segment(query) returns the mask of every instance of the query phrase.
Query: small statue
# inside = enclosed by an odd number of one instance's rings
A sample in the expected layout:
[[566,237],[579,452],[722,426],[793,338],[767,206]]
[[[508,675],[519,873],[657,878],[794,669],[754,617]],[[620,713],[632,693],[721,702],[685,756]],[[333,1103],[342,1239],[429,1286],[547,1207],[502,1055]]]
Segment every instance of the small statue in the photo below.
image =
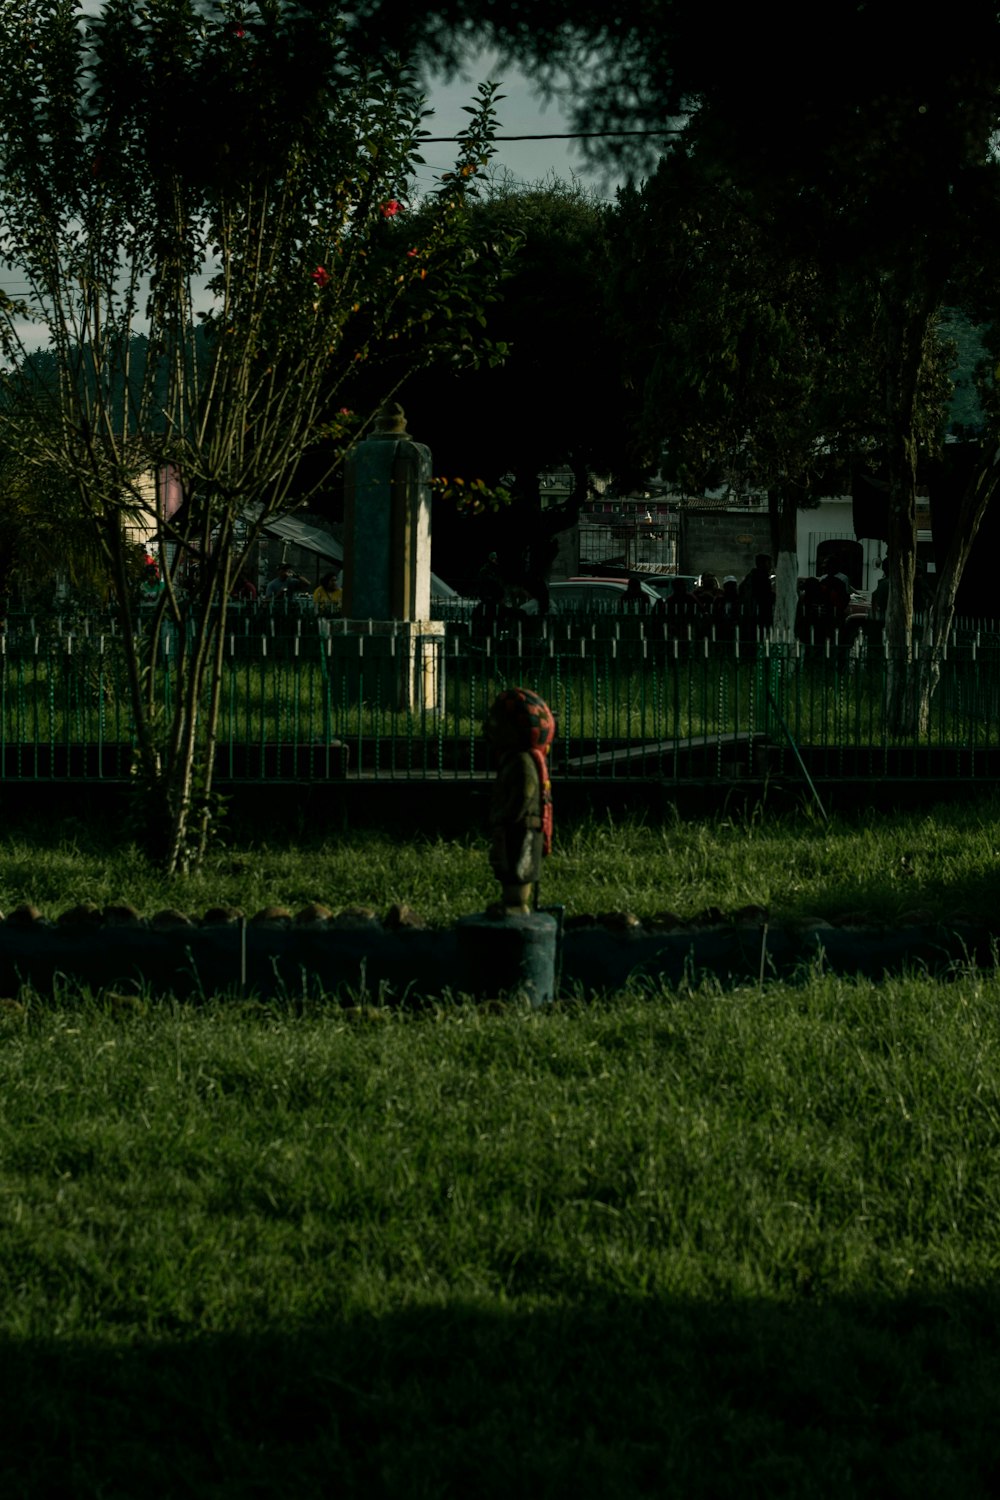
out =
[[498,773],[492,796],[490,815],[492,838],[489,863],[502,889],[502,905],[507,915],[528,915],[532,890],[540,879],[542,858],[550,852],[552,833],[552,801],[547,759],[556,728],[554,717],[545,702],[535,693],[521,686],[505,690],[494,702],[487,715],[485,731],[498,757]]

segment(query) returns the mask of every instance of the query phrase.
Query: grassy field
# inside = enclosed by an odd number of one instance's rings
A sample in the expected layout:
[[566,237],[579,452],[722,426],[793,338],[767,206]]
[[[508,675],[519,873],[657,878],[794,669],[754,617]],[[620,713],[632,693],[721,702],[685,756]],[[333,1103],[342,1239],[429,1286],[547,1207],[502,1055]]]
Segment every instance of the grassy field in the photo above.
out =
[[[1000,1161],[1000,978],[970,968],[943,984],[915,975],[874,984],[813,973],[799,984],[640,990],[541,1011],[457,1003],[410,1015],[366,1006],[117,1003],[68,992],[53,1004],[25,994],[0,999],[0,1490],[13,1496],[708,1496],[992,1496],[998,1484]],[[764,902],[776,917],[836,909],[996,911],[997,805],[989,803],[817,827],[809,819],[564,829],[545,893],[576,911],[629,906],[640,914]],[[82,898],[201,909],[219,900],[385,904],[403,899],[443,921],[492,894],[481,839],[400,844],[384,836],[227,850],[198,882],[165,885],[135,852],[81,827],[59,847],[40,830],[0,845],[0,907],[28,898],[54,910]]]
[[[644,919],[669,909],[686,920],[714,907],[727,913],[747,904],[766,906],[774,922],[855,915],[872,921],[993,919],[1000,908],[1000,800],[985,797],[907,814],[868,810],[822,822],[807,805],[790,816],[760,815],[646,823],[590,820],[573,823],[557,820],[555,848],[544,869],[544,901],[564,904],[569,915],[628,909]],[[126,841],[116,821],[99,826],[72,819],[36,823],[0,838],[0,913],[28,900],[52,916],[78,902],[129,903],[147,915],[170,905],[197,917],[219,903],[238,906],[248,915],[275,902],[295,911],[314,900],[335,910],[358,904],[381,913],[396,901],[412,905],[432,926],[481,909],[498,893],[486,861],[486,834],[476,828],[460,839],[353,832],[340,836],[309,826],[280,827],[257,818],[264,835],[237,826],[196,876],[167,881]],[[470,821],[486,817],[470,804]]]
[[[219,738],[221,747],[279,743],[306,747],[343,739],[360,755],[360,745],[376,746],[384,762],[396,752],[448,766],[476,757],[485,770],[489,759],[482,737],[482,721],[497,692],[520,680],[542,694],[558,719],[560,752],[569,755],[595,740],[606,746],[726,738],[769,731],[780,740],[780,726],[769,716],[765,694],[770,690],[798,744],[805,746],[860,748],[872,753],[915,743],[911,735],[895,735],[885,715],[887,662],[880,648],[856,657],[849,652],[776,648],[766,663],[753,646],[670,642],[653,626],[648,638],[616,639],[610,631],[644,623],[627,619],[553,624],[546,640],[514,636],[489,643],[448,639],[434,693],[442,711],[405,713],[398,708],[401,657],[386,654],[391,643],[376,638],[234,638],[225,660]],[[0,662],[0,751],[27,754],[34,746],[129,745],[133,738],[125,669],[119,648],[92,637],[35,652],[27,641]],[[923,743],[980,751],[996,747],[999,657],[994,649],[955,648],[944,665]],[[174,673],[164,668],[157,676],[157,702],[169,714],[177,688]]]
[[972,973],[944,987],[917,979],[874,986],[817,979],[799,987],[618,996],[606,1005],[483,1014],[462,1005],[425,1015],[156,1007],[123,1014],[91,1006],[5,1008],[0,1049],[0,1395],[9,1433],[0,1451],[0,1480],[6,1495],[927,1495],[995,1493],[1000,1233],[1000,984]]

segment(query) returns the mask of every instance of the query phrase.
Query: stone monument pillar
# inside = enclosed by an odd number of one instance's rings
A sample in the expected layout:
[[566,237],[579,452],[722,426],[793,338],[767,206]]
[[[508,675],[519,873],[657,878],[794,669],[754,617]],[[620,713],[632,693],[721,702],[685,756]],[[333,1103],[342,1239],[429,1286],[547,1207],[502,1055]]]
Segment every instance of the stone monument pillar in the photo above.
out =
[[381,620],[426,620],[430,614],[430,493],[431,457],[429,448],[413,440],[405,429],[405,416],[398,403],[390,403],[379,410],[372,433],[355,447],[346,461],[345,498],[343,612],[347,618]]
[[398,403],[389,403],[378,411],[372,433],[352,450],[346,463],[345,494],[343,613],[346,635],[367,638],[368,678],[381,661],[383,677],[390,672],[395,683],[394,696],[399,707],[425,710],[437,708],[443,656],[444,625],[430,620],[431,491],[431,457],[429,448],[413,440],[406,430],[405,415]]

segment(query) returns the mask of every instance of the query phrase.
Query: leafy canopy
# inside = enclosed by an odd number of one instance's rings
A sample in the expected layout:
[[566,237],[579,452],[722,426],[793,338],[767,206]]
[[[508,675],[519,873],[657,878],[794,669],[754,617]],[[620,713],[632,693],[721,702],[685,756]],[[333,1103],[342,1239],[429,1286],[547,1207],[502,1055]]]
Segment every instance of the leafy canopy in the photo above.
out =
[[[483,86],[457,157],[420,217],[419,238],[410,239],[407,189],[418,155],[423,106],[408,73],[388,58],[358,66],[346,48],[343,27],[324,5],[273,0],[197,5],[187,0],[109,0],[96,15],[82,17],[74,0],[16,0],[0,24],[0,264],[23,292],[0,303],[0,337],[10,384],[34,387],[47,419],[28,432],[23,399],[0,409],[30,460],[56,465],[90,491],[138,493],[135,475],[170,462],[181,473],[188,495],[234,496],[280,506],[322,418],[335,463],[356,429],[344,412],[359,366],[381,368],[383,396],[401,376],[394,350],[405,341],[408,364],[459,347],[472,355],[497,256],[476,246],[462,206],[488,156],[493,90]],[[49,357],[24,370],[33,344],[43,344]]]
[[[13,0],[0,13],[0,269],[21,291],[0,301],[0,347],[6,362],[0,399],[0,444],[19,462],[75,497],[105,558],[119,607],[149,846],[171,871],[197,863],[207,847],[222,665],[224,605],[244,553],[270,518],[321,488],[365,425],[350,410],[363,371],[371,409],[392,395],[406,369],[441,355],[476,360],[485,304],[503,267],[503,247],[478,239],[465,203],[491,153],[494,88],[481,86],[456,157],[418,217],[410,212],[408,186],[419,157],[423,109],[408,72],[385,55],[361,63],[349,50],[339,13],[316,0],[111,0],[84,16],[75,0]],[[124,521],[138,519],[172,547],[163,589],[145,630],[135,619]],[[172,621],[171,695],[161,692],[160,625]],[[297,486],[306,456],[323,438],[324,462]],[[151,480],[166,473],[180,482],[161,488]],[[176,571],[191,565],[185,593]]]

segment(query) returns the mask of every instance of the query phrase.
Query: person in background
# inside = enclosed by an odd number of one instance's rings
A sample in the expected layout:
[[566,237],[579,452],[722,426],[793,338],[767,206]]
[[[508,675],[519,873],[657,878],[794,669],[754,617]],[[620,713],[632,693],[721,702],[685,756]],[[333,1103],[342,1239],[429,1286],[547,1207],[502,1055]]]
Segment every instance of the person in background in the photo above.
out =
[[755,558],[754,566],[744,578],[739,587],[740,602],[743,607],[743,617],[748,630],[753,630],[759,638],[771,629],[774,612],[774,591],[772,581],[772,560],[770,554],[758,554]]
[[642,588],[641,580],[633,575],[628,580],[626,589],[618,601],[618,608],[626,613],[635,614],[648,612],[649,600]]
[[160,576],[159,569],[154,559],[144,565],[139,588],[139,603],[141,607],[147,607],[154,606],[163,592],[165,586]]
[[741,605],[739,595],[739,582],[736,575],[726,575],[723,580],[721,589],[712,604],[711,617],[711,626],[716,640],[723,642],[735,642],[741,623]]
[[698,618],[698,605],[692,593],[688,590],[687,581],[682,577],[677,577],[672,580],[671,591],[665,600],[660,600],[657,608],[666,618],[670,635],[687,638]]
[[872,593],[871,608],[871,614],[873,619],[881,622],[884,621],[888,599],[889,586],[888,567],[888,557],[877,564],[881,572],[881,576]]
[[702,619],[710,620],[714,603],[721,593],[719,581],[716,575],[705,571],[700,576],[697,586],[692,590],[692,595],[697,603]]
[[312,586],[302,576],[295,573],[290,564],[283,563],[278,566],[277,574],[268,584],[264,595],[268,603],[287,595],[293,595],[305,592],[312,593]]
[[499,564],[498,554],[491,550],[478,572],[476,580],[476,592],[487,613],[495,615],[499,612],[505,601],[505,580]]
[[236,580],[231,589],[231,597],[234,602],[245,604],[256,603],[258,595],[256,587],[246,574],[241,574]]
[[313,600],[318,615],[323,616],[341,615],[342,609],[342,593],[339,570],[331,570],[322,577],[319,584],[313,593]]
[[498,554],[492,550],[477,573],[474,587],[478,602],[473,612],[471,621],[474,634],[489,634],[506,615],[506,602],[507,590],[504,575],[500,568]]
[[837,639],[846,625],[850,602],[850,589],[848,577],[845,573],[838,571],[839,559],[829,558],[825,571],[819,580],[819,589],[821,621],[824,639]]
[[815,576],[808,576],[800,582],[794,624],[794,633],[797,640],[806,645],[822,644],[830,635],[827,618],[824,612],[824,599],[820,579]]

